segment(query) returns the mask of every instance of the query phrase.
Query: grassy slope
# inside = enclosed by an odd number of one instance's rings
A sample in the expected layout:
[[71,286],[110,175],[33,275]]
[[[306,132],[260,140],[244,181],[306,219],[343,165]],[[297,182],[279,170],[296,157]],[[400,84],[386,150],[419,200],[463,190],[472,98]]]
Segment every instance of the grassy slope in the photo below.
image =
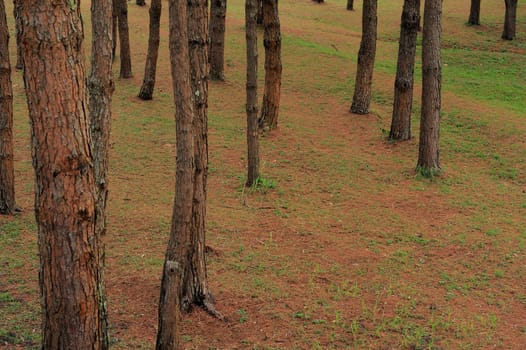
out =
[[[253,192],[241,191],[245,170],[244,58],[243,1],[229,1],[227,36],[227,84],[210,83],[210,171],[208,242],[218,253],[210,256],[209,275],[219,306],[231,321],[225,325],[198,311],[185,319],[184,328],[187,348],[294,348],[500,348],[521,349],[526,340],[525,244],[526,178],[525,156],[526,104],[524,57],[525,5],[519,5],[518,40],[504,43],[499,39],[504,4],[483,4],[481,28],[465,27],[469,1],[444,3],[443,108],[441,155],[446,176],[430,181],[413,176],[418,144],[416,140],[401,144],[386,143],[384,131],[389,129],[393,79],[396,61],[400,1],[380,1],[380,28],[372,115],[361,117],[348,114],[360,36],[360,12],[346,12],[341,0],[318,5],[309,1],[289,0],[280,3],[283,38],[284,82],[280,132],[262,139],[263,172],[276,186]],[[135,79],[117,82],[114,109],[107,280],[115,349],[152,348],[155,331],[159,279],[173,197],[174,128],[167,54],[166,10],[163,15],[162,48],[156,100],[146,103],[134,98],[140,86],[147,39],[147,9],[130,6]],[[15,73],[17,194],[24,213],[14,218],[0,218],[0,349],[4,342],[34,346],[39,338],[36,230],[32,210],[32,177],[27,116],[20,73]],[[414,135],[418,134],[419,93],[415,99]]]

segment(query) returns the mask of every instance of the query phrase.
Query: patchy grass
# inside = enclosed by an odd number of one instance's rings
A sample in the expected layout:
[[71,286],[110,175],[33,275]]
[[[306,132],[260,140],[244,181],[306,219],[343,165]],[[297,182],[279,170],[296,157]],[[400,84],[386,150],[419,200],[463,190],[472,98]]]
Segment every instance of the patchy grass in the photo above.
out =
[[[183,319],[183,344],[190,349],[335,349],[358,348],[445,349],[521,348],[526,341],[525,294],[526,273],[524,217],[526,213],[525,77],[524,62],[526,24],[524,4],[519,4],[518,39],[511,42],[500,41],[502,2],[485,3],[480,27],[465,26],[470,1],[444,3],[443,96],[441,134],[442,176],[429,179],[416,175],[417,138],[401,144],[385,141],[390,121],[401,1],[379,1],[379,39],[371,115],[357,116],[349,113],[360,34],[360,8],[350,13],[342,0],[320,4],[290,0],[280,2],[283,37],[283,92],[279,130],[261,138],[262,172],[265,177],[251,190],[244,189],[246,154],[244,97],[245,61],[243,1],[231,0],[227,17],[226,83],[210,82],[209,117],[210,167],[208,201],[209,280],[219,309],[230,319],[227,323],[217,321],[198,309]],[[135,78],[116,81],[110,172],[109,225],[106,280],[109,302],[112,341],[114,349],[151,348],[155,338],[159,281],[171,217],[174,188],[175,131],[167,46],[167,15],[163,14],[158,82],[153,102],[137,100],[147,44],[147,10],[130,3],[129,13]],[[39,348],[38,260],[33,209],[33,190],[27,114],[20,71],[14,74],[17,199],[24,212],[12,218],[0,217],[0,346]],[[412,134],[417,137],[421,86],[419,47],[417,60]],[[264,72],[262,48],[259,72]],[[118,76],[118,58],[113,72]],[[88,2],[82,8],[88,14]]]

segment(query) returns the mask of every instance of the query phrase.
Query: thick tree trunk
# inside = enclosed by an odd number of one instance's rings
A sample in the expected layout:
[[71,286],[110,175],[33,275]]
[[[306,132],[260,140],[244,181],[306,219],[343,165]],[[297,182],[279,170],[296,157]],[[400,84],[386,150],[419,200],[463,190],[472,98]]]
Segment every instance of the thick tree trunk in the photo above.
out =
[[108,182],[107,177],[111,122],[111,100],[114,87],[112,68],[112,4],[106,0],[91,0],[92,35],[91,70],[88,80],[89,96],[89,109],[90,113],[93,162],[96,191],[97,189],[95,224],[95,234],[99,242],[98,261],[99,271],[97,283],[98,293],[101,297],[99,301],[99,319],[101,323],[99,330],[103,332],[100,336],[102,340],[102,349],[109,349],[109,337],[107,331],[108,325],[107,306],[105,296],[104,276],[105,256],[105,246],[104,241],[106,234],[106,206],[108,191]]
[[180,341],[180,312],[181,274],[183,267],[187,262],[184,258],[190,253],[189,249],[192,245],[192,206],[194,187],[194,175],[195,171],[193,125],[194,113],[192,101],[192,97],[189,56],[188,26],[186,8],[186,0],[169,0],[169,29],[170,55],[173,89],[173,95],[176,111],[175,115],[176,127],[176,189],[175,196],[170,237],[165,257],[158,312],[158,329],[156,350],[178,350]]
[[127,0],[117,0],[118,26],[120,49],[120,78],[127,79],[133,77],[132,71],[131,56],[129,37],[128,17],[128,13]]
[[405,0],[404,3],[401,21],[401,29],[398,58],[397,70],[394,89],[395,89],[391,128],[389,138],[393,140],[409,140],[411,137],[411,117],[413,94],[415,55],[418,30],[420,23],[420,0]]
[[259,176],[259,143],[258,138],[259,134],[258,127],[258,114],[257,81],[258,54],[257,41],[257,0],[246,0],[245,5],[246,50],[247,59],[246,90],[247,135],[248,161],[248,174],[246,183],[247,187],[253,185]]
[[162,0],[152,0],[149,11],[149,17],[150,21],[149,26],[149,36],[147,56],[146,60],[144,78],[138,97],[144,100],[151,100],[153,96],[156,76],[156,69],[158,56],[160,37],[160,20],[162,8]]
[[194,158],[195,166],[192,217],[192,227],[191,252],[185,256],[185,260],[181,267],[181,304],[182,310],[189,310],[192,305],[198,305],[203,307],[212,314],[218,317],[223,318],[214,308],[212,296],[208,286],[206,265],[205,250],[206,199],[208,166],[208,121],[207,117],[209,65],[208,54],[208,8],[207,0],[187,0],[187,13],[191,85],[193,94],[194,108],[193,130],[194,134]]
[[136,5],[141,6],[145,6],[146,4],[145,0],[136,0]]
[[372,82],[376,50],[377,30],[377,0],[365,0],[363,4],[362,23],[362,37],[358,57],[356,80],[351,112],[358,114],[365,114],[369,113],[369,109],[371,98]]
[[16,38],[17,52],[17,59],[15,67],[18,71],[19,70],[23,69],[23,62],[21,48],[21,39],[22,33],[21,18],[21,14],[22,0],[13,0],[13,5],[14,3],[13,12],[15,20]]
[[116,55],[116,50],[118,39],[118,1],[120,0],[112,0],[112,60],[114,63]]
[[353,11],[354,9],[354,0],[347,0],[347,10]]
[[7,22],[4,0],[0,0],[0,214],[12,214],[16,208],[15,200],[14,177],[13,146],[13,96],[11,76],[11,67],[9,57],[9,32]]
[[281,52],[281,34],[277,0],[263,0],[264,20],[264,36],[265,58],[265,87],[262,104],[261,113],[259,120],[259,127],[271,130],[277,128],[280,102],[281,80],[282,73]]
[[432,176],[440,172],[439,147],[439,134],[441,102],[441,30],[442,0],[425,0],[423,36],[422,45],[422,101],[420,131],[419,154],[417,166],[417,170],[426,176]]
[[32,153],[35,172],[35,211],[38,233],[40,264],[40,298],[42,306],[42,349],[104,349],[104,323],[100,319],[98,307],[104,298],[98,289],[100,243],[95,232],[95,215],[96,191],[94,179],[93,162],[90,146],[88,106],[84,65],[83,32],[79,3],[49,0],[24,1],[22,7],[24,78],[32,130]]
[[227,0],[212,0],[211,3],[210,23],[209,27],[210,33],[210,75],[212,80],[218,80],[223,81],[225,80],[224,71],[224,58],[226,15],[226,10]]
[[516,30],[516,24],[517,0],[505,0],[505,8],[506,6],[504,27],[502,35],[502,39],[508,40],[512,40],[515,38]]
[[481,0],[471,0],[470,12],[468,22],[468,24],[473,25],[480,25],[480,6]]

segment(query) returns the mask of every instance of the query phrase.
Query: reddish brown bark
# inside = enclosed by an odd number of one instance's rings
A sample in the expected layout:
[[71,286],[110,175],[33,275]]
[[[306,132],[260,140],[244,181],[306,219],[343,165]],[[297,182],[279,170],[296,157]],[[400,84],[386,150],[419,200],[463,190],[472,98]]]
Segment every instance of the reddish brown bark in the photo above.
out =
[[115,61],[116,54],[116,50],[118,39],[118,0],[112,0],[112,61]]
[[470,10],[470,14],[468,20],[468,24],[473,25],[480,25],[480,6],[481,0],[471,0]]
[[210,31],[210,75],[212,80],[218,80],[223,81],[225,80],[224,71],[224,58],[226,15],[227,0],[211,0],[210,23],[209,27]]
[[187,0],[187,15],[191,84],[194,106],[193,132],[194,136],[194,160],[195,164],[192,218],[191,241],[187,242],[189,251],[181,267],[181,306],[183,310],[189,310],[192,305],[198,305],[203,307],[212,314],[221,318],[223,317],[215,310],[211,293],[208,285],[205,252],[205,234],[208,164],[208,83],[209,71],[208,48],[208,11],[207,0]]
[[105,258],[105,248],[104,241],[106,234],[106,205],[108,193],[108,181],[107,177],[108,165],[108,155],[110,144],[111,114],[111,100],[114,87],[112,68],[112,4],[106,0],[91,0],[92,41],[91,62],[91,71],[88,78],[89,100],[93,162],[96,189],[97,194],[96,205],[95,228],[96,237],[99,242],[99,250],[98,259],[99,273],[97,277],[97,288],[101,297],[99,301],[99,319],[102,325],[98,329],[103,332],[100,336],[102,340],[102,349],[109,349],[108,323],[107,306],[105,296],[104,274]]
[[411,116],[413,96],[414,71],[416,47],[418,30],[420,22],[420,0],[405,0],[404,3],[401,21],[401,30],[398,57],[397,71],[395,81],[395,87],[392,120],[389,138],[393,140],[409,140],[411,137]]
[[365,114],[369,113],[369,109],[371,98],[373,71],[376,51],[377,29],[377,0],[365,0],[363,4],[362,23],[362,37],[359,51],[355,87],[351,108],[351,112],[358,114]]
[[169,0],[169,26],[170,56],[175,110],[177,152],[176,163],[176,188],[170,237],[166,252],[160,296],[158,313],[159,317],[156,350],[175,350],[179,348],[180,338],[180,299],[181,287],[180,287],[182,267],[186,262],[184,257],[191,253],[186,250],[192,246],[192,206],[194,187],[194,173],[195,169],[194,156],[193,121],[194,115],[190,77],[186,0]]
[[11,67],[9,57],[9,37],[4,0],[0,0],[0,214],[12,214],[16,208],[15,199],[14,176],[13,147],[13,96],[11,76]]
[[119,39],[120,49],[120,78],[127,79],[133,77],[132,70],[131,56],[129,36],[128,15],[128,9],[127,0],[114,0],[117,2],[118,28]]
[[247,138],[248,160],[248,173],[246,185],[250,186],[254,184],[259,176],[259,147],[258,114],[257,81],[257,64],[258,59],[257,36],[257,0],[246,0],[245,5],[246,50],[247,63],[246,84],[246,102],[247,124]]
[[516,18],[517,6],[518,0],[505,0],[505,8],[506,6],[504,27],[502,35],[502,39],[509,40],[514,40],[516,33]]
[[422,103],[420,128],[419,155],[417,165],[418,171],[427,176],[432,176],[440,172],[439,145],[440,112],[441,108],[441,30],[442,0],[425,0],[422,48]]
[[24,77],[32,130],[32,153],[35,172],[35,211],[38,233],[40,264],[40,286],[42,310],[42,349],[104,349],[103,331],[98,306],[102,300],[98,286],[100,246],[95,230],[95,212],[96,192],[90,145],[87,95],[84,63],[83,32],[80,8],[77,2],[39,1],[24,1],[22,9]]
[[162,8],[162,0],[152,0],[151,3],[149,13],[149,35],[148,48],[145,66],[145,70],[143,82],[138,97],[144,100],[151,100],[153,97],[156,75],[156,69],[158,56],[160,37],[160,20]]
[[277,0],[263,0],[264,24],[265,70],[265,86],[261,110],[261,114],[259,120],[259,127],[271,130],[277,128],[278,124],[279,109],[280,103],[281,81],[282,72],[281,53],[281,33],[279,16],[278,11],[278,4]]

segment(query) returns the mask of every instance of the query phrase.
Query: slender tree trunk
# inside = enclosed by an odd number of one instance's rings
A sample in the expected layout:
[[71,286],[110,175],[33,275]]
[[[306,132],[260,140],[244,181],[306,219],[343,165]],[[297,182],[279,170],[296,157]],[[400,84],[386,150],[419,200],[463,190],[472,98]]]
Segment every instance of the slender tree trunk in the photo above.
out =
[[118,7],[119,9],[118,1],[120,0],[112,0],[112,60],[114,63],[116,55],[116,50],[118,39]]
[[175,109],[177,153],[176,162],[176,187],[170,237],[165,257],[158,312],[158,329],[156,350],[178,350],[180,341],[180,305],[181,291],[180,286],[183,267],[187,262],[184,258],[190,253],[189,249],[192,245],[193,236],[192,231],[192,206],[194,187],[194,174],[195,170],[193,126],[194,113],[192,101],[192,97],[189,56],[188,25],[187,17],[186,0],[169,0],[169,26],[170,56]]
[[144,100],[151,100],[153,96],[156,74],[156,69],[158,56],[160,37],[160,20],[162,8],[162,0],[152,0],[151,3],[149,13],[150,20],[149,27],[149,34],[148,49],[145,67],[144,79],[138,97]]
[[104,349],[104,323],[100,319],[98,307],[104,298],[98,289],[100,243],[95,232],[96,194],[92,157],[90,146],[88,106],[85,77],[82,21],[78,2],[42,0],[38,1],[23,1],[22,9],[24,78],[32,131],[32,153],[35,172],[35,211],[38,233],[40,264],[40,297],[42,308],[42,349]]
[[99,269],[97,284],[97,289],[100,296],[99,303],[99,319],[101,323],[99,330],[103,332],[100,336],[102,340],[102,349],[109,349],[109,337],[107,332],[108,324],[107,305],[105,295],[104,277],[106,222],[106,206],[108,191],[108,182],[107,177],[111,122],[111,100],[114,87],[112,68],[112,4],[106,0],[91,0],[92,39],[91,70],[88,80],[89,96],[89,107],[91,126],[91,136],[93,148],[93,162],[97,199],[96,197],[95,234],[99,244],[99,248],[97,256]]
[[259,167],[258,114],[257,81],[258,53],[257,42],[257,0],[246,0],[245,5],[246,50],[247,59],[246,88],[247,137],[248,159],[248,173],[246,185],[249,186],[253,185],[259,176]]
[[227,0],[211,0],[210,27],[209,25],[210,33],[210,75],[212,80],[218,80],[223,81],[225,80],[224,71],[224,57],[226,16],[226,12]]
[[136,5],[141,6],[145,6],[146,4],[145,0],[136,0]]
[[207,117],[209,64],[208,55],[208,8],[207,0],[187,0],[187,13],[191,85],[193,94],[194,108],[193,130],[194,134],[194,158],[195,166],[192,217],[192,227],[191,252],[185,256],[185,260],[181,267],[181,304],[182,310],[186,311],[190,309],[192,305],[198,305],[204,307],[208,312],[220,318],[224,317],[215,310],[212,296],[208,286],[206,265],[205,248],[206,199],[208,166],[208,121]]
[[422,45],[422,101],[420,131],[419,154],[417,168],[421,173],[427,176],[432,176],[440,171],[439,148],[439,134],[441,102],[441,30],[442,0],[425,0],[423,36]]
[[16,35],[17,55],[17,59],[15,67],[18,71],[19,70],[23,69],[23,64],[21,48],[21,38],[22,34],[21,17],[21,9],[22,5],[21,0],[13,0],[13,5],[14,3],[13,12],[15,20]]
[[7,22],[4,0],[0,0],[0,214],[12,214],[16,208],[15,199],[14,176],[13,147],[13,96],[11,76],[11,67],[9,57],[9,32]]
[[263,24],[263,19],[264,15],[263,10],[263,0],[257,0],[257,25],[262,26]]
[[420,23],[420,0],[405,0],[404,3],[401,21],[401,29],[398,58],[397,70],[394,89],[395,89],[391,129],[389,138],[393,140],[409,140],[411,137],[411,117],[413,92],[415,56],[418,30]]
[[470,13],[468,21],[468,24],[473,25],[480,25],[480,6],[481,0],[471,0]]
[[281,54],[281,38],[280,23],[278,11],[278,0],[263,0],[264,20],[264,36],[265,58],[265,87],[262,104],[261,113],[259,120],[259,127],[271,130],[277,128],[280,102],[281,80],[282,71]]
[[347,10],[353,11],[354,9],[354,0],[347,0]]
[[517,6],[518,0],[505,0],[505,8],[506,6],[504,27],[502,35],[502,39],[508,40],[512,40],[515,38],[516,30],[516,18]]
[[369,113],[369,109],[371,98],[372,82],[376,50],[377,30],[377,0],[364,0],[362,18],[362,37],[358,57],[356,80],[351,112],[358,114],[365,114]]
[[118,27],[120,48],[120,78],[126,79],[133,77],[132,71],[130,46],[129,37],[128,17],[128,13],[127,0],[117,0],[118,23]]

